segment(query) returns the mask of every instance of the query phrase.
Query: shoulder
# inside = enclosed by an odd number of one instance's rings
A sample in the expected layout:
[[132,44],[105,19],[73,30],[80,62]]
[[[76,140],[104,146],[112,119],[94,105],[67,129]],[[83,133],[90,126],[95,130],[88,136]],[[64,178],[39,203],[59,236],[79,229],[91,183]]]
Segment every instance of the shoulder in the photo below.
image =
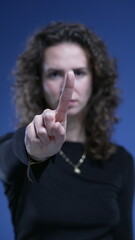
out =
[[124,147],[120,145],[116,145],[116,150],[114,154],[113,153],[109,159],[108,164],[112,166],[110,167],[114,167],[114,169],[118,168],[121,173],[122,173],[122,172],[126,174],[130,173],[132,172],[133,174],[134,168],[134,159],[132,154]]
[[131,153],[124,147],[120,145],[116,145],[116,150],[114,154],[112,154],[111,158],[114,159],[115,159],[122,164],[122,163],[124,164],[125,162],[125,164],[129,162],[133,162],[133,157]]

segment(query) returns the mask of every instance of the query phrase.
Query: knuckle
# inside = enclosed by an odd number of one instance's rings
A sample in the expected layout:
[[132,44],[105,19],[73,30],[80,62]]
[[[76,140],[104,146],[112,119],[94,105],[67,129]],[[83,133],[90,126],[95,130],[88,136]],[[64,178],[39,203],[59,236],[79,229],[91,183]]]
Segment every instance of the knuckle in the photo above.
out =
[[32,123],[29,123],[26,128],[25,131],[25,138],[28,137],[26,138],[30,138],[31,134]]
[[52,110],[48,109],[45,109],[42,114],[45,115]]
[[33,120],[35,121],[39,119],[41,116],[42,115],[35,115]]
[[26,127],[25,132],[26,133],[31,129],[32,123],[31,121]]
[[46,134],[46,133],[44,128],[41,128],[37,129],[37,135],[40,136],[45,136]]
[[54,114],[52,110],[47,109],[43,112],[43,116],[45,120],[53,120],[54,116]]

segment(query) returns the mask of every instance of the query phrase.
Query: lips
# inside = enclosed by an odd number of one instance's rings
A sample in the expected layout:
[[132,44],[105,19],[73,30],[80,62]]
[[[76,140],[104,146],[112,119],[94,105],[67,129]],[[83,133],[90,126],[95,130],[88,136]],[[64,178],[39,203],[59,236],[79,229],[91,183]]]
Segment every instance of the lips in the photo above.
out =
[[77,101],[78,100],[70,100],[68,106],[71,107],[75,105]]

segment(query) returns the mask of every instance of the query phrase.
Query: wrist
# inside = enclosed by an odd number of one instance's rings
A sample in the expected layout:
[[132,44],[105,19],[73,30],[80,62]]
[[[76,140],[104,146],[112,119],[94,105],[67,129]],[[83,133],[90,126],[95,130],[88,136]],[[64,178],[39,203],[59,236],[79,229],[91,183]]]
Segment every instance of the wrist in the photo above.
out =
[[48,157],[40,158],[30,155],[29,153],[28,155],[28,159],[31,164],[36,164],[41,163],[45,161],[51,157]]
[[47,157],[41,160],[42,159],[38,160],[40,159],[35,159],[35,158],[34,156],[34,160],[32,156],[28,154],[28,160],[27,175],[30,182],[34,182],[33,181],[30,175],[30,170],[33,164],[34,165],[41,164],[48,160],[50,157]]

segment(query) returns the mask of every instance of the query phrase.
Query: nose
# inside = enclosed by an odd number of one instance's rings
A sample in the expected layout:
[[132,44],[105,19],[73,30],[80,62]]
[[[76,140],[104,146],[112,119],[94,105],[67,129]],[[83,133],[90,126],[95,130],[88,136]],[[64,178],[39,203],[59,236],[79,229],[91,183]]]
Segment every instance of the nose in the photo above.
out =
[[75,79],[74,87],[72,95],[72,99],[76,99],[76,98],[78,91],[78,86],[79,88],[77,79]]

